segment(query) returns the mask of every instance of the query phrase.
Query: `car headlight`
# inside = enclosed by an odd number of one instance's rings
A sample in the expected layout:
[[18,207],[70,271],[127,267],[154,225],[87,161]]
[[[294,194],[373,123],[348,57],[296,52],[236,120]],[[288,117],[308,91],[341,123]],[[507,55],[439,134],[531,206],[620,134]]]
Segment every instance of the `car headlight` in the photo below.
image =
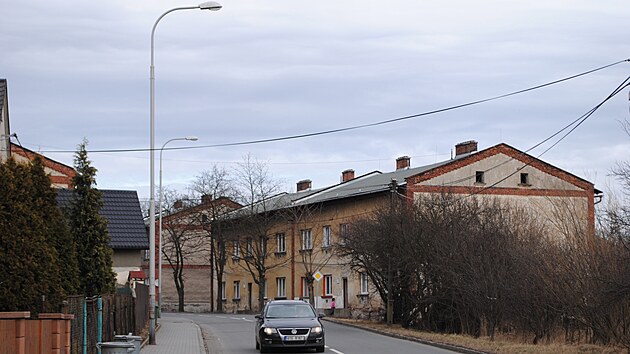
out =
[[276,328],[269,327],[265,327],[267,328],[263,328],[265,329],[263,330],[265,334],[270,335],[274,333],[278,333],[277,332]]
[[318,334],[322,332],[322,327],[320,326],[316,327],[312,327],[311,330],[312,333]]

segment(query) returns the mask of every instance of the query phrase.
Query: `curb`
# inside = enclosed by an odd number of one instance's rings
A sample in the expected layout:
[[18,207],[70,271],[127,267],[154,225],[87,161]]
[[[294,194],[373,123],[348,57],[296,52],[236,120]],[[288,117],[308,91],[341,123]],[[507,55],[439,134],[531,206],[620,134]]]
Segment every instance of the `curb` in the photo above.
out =
[[206,348],[204,339],[203,334],[200,327],[199,326],[196,322],[192,321],[192,322],[195,326],[197,330],[197,336],[200,349],[200,354],[208,354],[208,348]]
[[360,325],[336,320],[329,318],[323,318],[323,320],[329,322],[363,330],[399,339],[416,342],[422,344],[428,345],[460,353],[467,354],[489,354],[486,352],[480,351],[455,345],[445,343],[435,342],[418,338],[383,331],[365,326]]

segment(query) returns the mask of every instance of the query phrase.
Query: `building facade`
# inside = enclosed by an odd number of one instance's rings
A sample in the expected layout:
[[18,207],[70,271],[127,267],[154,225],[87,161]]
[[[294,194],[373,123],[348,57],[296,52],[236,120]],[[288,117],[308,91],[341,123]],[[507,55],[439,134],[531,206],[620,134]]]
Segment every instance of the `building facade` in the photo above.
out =
[[[263,293],[266,301],[273,299],[307,299],[312,291],[315,308],[329,310],[334,297],[336,305],[336,314],[370,317],[382,315],[384,311],[381,299],[375,293],[365,274],[351,270],[345,261],[335,256],[334,247],[343,242],[344,236],[353,221],[374,211],[389,200],[392,180],[396,181],[396,191],[412,201],[434,194],[447,193],[464,196],[473,195],[495,198],[518,206],[530,211],[553,227],[569,216],[577,221],[587,237],[594,235],[594,206],[601,193],[589,182],[505,144],[499,144],[477,152],[477,142],[469,141],[456,145],[454,158],[427,166],[411,167],[410,158],[405,156],[396,159],[396,170],[386,173],[376,171],[356,177],[353,170],[342,171],[341,183],[326,188],[312,189],[310,180],[298,181],[296,193],[282,193],[267,200],[268,206],[264,211],[273,214],[273,223],[264,233],[257,231],[253,233],[234,227],[230,242],[226,244],[226,265],[221,294],[215,294],[222,298],[225,312],[259,312],[258,298],[260,278],[252,269],[263,264],[266,271]],[[308,286],[308,278],[315,275],[313,287]],[[264,235],[264,241],[258,242],[255,235]],[[262,258],[259,249],[262,243],[264,249]],[[236,220],[245,218],[237,215]]]

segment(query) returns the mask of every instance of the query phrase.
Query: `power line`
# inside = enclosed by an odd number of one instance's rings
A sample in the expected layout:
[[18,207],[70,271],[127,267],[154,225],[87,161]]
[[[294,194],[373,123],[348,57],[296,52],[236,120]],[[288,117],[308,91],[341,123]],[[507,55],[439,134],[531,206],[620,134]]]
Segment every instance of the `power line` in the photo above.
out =
[[[249,145],[299,139],[349,131],[388,124],[431,115],[480,104],[532,91],[567,81],[599,71],[626,62],[630,62],[630,58],[619,61],[553,81],[508,93],[483,99],[416,114],[398,117],[377,122],[357,125],[347,127],[293,135],[273,138],[252,140],[238,142],[215,144],[164,148],[164,150],[183,150],[209,148],[225,147]],[[90,150],[89,153],[114,153],[151,151],[148,147],[138,149],[110,149]],[[60,150],[41,151],[51,153],[73,153],[76,151]]]

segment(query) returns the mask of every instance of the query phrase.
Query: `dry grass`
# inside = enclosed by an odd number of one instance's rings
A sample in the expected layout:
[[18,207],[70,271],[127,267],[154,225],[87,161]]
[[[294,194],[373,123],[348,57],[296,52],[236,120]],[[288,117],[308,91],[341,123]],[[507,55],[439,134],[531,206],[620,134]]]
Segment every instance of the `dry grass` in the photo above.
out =
[[541,344],[537,345],[521,343],[505,338],[499,338],[492,342],[487,338],[477,338],[461,335],[441,334],[405,329],[398,325],[394,325],[389,327],[385,324],[361,320],[343,319],[336,318],[332,321],[347,323],[361,327],[368,328],[382,332],[405,336],[431,342],[448,344],[488,353],[550,354],[593,354],[597,353],[608,354],[628,354],[627,350],[623,348],[609,347],[590,345]]

